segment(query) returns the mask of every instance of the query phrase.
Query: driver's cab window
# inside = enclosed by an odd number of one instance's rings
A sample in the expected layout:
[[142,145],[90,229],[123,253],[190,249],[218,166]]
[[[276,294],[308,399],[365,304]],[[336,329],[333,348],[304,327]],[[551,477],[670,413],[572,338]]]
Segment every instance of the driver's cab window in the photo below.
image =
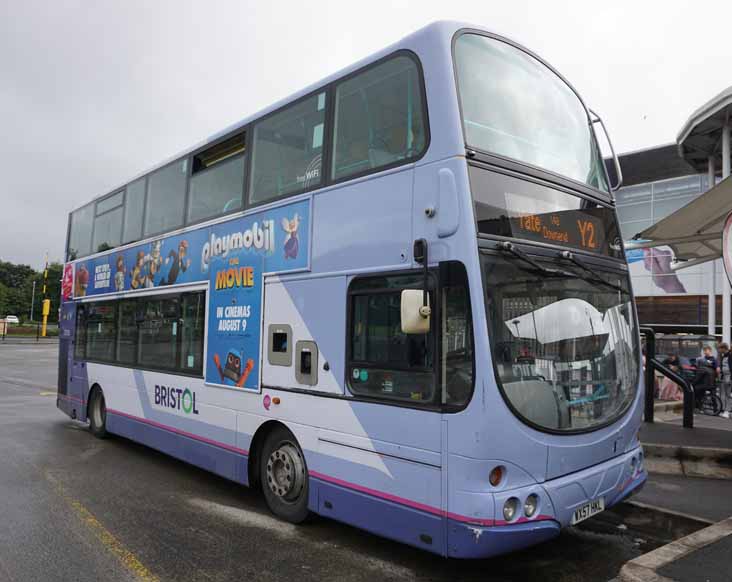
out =
[[472,317],[471,313],[466,271],[463,264],[454,261],[442,263],[440,272],[441,288],[441,319],[442,323],[441,368],[442,403],[451,406],[465,406],[472,395],[474,371]]
[[432,315],[429,334],[404,334],[401,329],[401,292],[405,289],[423,289],[424,280],[422,272],[403,274],[361,277],[354,279],[349,288],[349,360],[347,371],[350,390],[355,395],[416,404],[464,406],[471,396],[473,383],[473,338],[465,269],[459,262],[441,264],[440,275],[442,286],[436,294],[436,273],[430,273],[428,288]]
[[[414,403],[435,403],[435,398],[435,351],[434,322],[428,334],[404,334],[401,329],[400,303],[402,289],[423,289],[423,274],[415,273],[356,278],[350,286],[350,356],[348,370],[350,388],[354,394],[391,400],[408,401]],[[429,277],[430,298],[434,321],[434,279]]]

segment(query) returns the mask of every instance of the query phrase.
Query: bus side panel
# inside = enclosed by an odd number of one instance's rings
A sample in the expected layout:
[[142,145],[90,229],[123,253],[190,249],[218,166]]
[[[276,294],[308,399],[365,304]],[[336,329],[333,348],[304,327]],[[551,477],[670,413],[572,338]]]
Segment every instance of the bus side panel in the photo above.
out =
[[220,446],[204,442],[193,435],[184,435],[178,432],[173,432],[170,427],[157,426],[144,420],[124,414],[120,411],[109,411],[107,418],[107,428],[110,433],[125,437],[171,456],[228,479],[247,485],[248,481],[246,469],[248,459],[243,453],[225,449]]
[[[319,279],[284,281],[269,280],[265,286],[265,297],[262,357],[263,385],[270,386],[305,389],[343,395],[342,379],[345,372],[345,348],[344,341],[346,322],[346,276]],[[293,336],[289,339],[290,365],[270,360],[268,344],[271,326],[277,327],[284,324],[290,327]],[[296,351],[298,342],[313,341],[317,347],[317,358],[312,363],[315,369],[315,384],[300,383],[296,371],[298,364]]]
[[412,254],[412,191],[414,172],[409,165],[390,173],[381,173],[339,188],[320,193],[313,198],[313,225],[312,264],[313,272],[326,272],[351,271],[355,269],[388,270],[408,267]]

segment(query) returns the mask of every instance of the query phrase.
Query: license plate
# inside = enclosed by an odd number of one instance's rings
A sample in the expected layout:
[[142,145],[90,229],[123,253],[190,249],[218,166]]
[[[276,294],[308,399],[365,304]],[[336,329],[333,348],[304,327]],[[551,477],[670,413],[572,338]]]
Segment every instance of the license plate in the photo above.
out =
[[581,506],[574,511],[571,524],[574,525],[587,519],[601,512],[605,509],[604,498],[600,498],[589,502]]

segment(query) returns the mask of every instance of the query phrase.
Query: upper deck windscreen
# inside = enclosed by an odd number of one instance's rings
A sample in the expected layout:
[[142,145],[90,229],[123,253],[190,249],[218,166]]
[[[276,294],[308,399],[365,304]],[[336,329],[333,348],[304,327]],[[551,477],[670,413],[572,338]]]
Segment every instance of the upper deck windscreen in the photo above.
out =
[[586,110],[574,91],[555,73],[531,55],[505,42],[481,35],[465,33],[458,37],[455,44],[455,59],[465,138],[468,145],[476,149],[514,159],[564,176],[605,192],[608,190],[601,158]]

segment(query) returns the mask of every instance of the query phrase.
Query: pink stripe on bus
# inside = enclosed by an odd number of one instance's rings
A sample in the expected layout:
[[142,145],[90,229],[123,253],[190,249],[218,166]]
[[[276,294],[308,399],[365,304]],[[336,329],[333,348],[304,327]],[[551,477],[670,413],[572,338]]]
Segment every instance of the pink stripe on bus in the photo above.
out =
[[[457,521],[485,526],[504,525],[509,525],[533,521],[554,520],[552,516],[542,515],[530,520],[525,518],[521,518],[513,522],[507,522],[500,520],[486,519],[466,516],[444,511],[435,507],[408,499],[373,489],[311,470],[308,474],[312,477],[367,494],[435,515],[452,519]],[[248,451],[181,430],[167,425],[112,409],[108,409],[109,413],[125,417],[159,428],[209,444],[248,456]]]
[[247,456],[249,455],[248,451],[240,448],[213,440],[166,425],[147,419],[139,417],[119,411],[111,409],[107,409],[107,412],[131,419],[184,436],[208,444],[234,452]]
[[60,394],[58,394],[58,397],[65,400],[69,400],[79,402],[83,404],[86,402],[82,399],[72,396]]

